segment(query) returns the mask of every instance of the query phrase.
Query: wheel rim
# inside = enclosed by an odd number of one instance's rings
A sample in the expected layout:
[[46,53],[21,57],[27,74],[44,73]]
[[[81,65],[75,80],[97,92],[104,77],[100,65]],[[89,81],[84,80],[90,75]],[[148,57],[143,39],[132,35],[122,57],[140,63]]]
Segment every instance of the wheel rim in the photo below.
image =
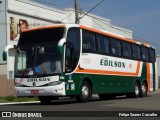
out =
[[135,87],[135,94],[138,95],[139,95],[139,86],[137,84]]
[[142,93],[145,94],[146,94],[146,92],[147,90],[145,85],[142,85]]
[[83,98],[87,98],[89,95],[89,90],[87,86],[85,84],[82,88],[82,94]]

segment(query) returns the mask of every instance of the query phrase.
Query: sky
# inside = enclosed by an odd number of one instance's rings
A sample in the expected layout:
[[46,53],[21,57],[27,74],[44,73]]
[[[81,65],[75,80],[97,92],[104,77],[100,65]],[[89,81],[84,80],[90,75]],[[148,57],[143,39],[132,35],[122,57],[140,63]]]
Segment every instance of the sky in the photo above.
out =
[[[160,52],[160,32],[159,34],[160,28],[160,0],[104,0],[104,2],[102,3],[92,11],[90,12],[94,14],[108,19],[111,20],[111,24],[114,25],[131,30],[132,32],[133,30],[133,35],[134,39],[139,39],[141,40],[151,42]],[[63,9],[65,5],[65,7],[70,7],[74,8],[74,0],[39,0],[39,1],[51,3],[50,5],[57,4],[54,6]],[[91,8],[103,0],[78,0],[79,8],[86,12],[90,10]]]

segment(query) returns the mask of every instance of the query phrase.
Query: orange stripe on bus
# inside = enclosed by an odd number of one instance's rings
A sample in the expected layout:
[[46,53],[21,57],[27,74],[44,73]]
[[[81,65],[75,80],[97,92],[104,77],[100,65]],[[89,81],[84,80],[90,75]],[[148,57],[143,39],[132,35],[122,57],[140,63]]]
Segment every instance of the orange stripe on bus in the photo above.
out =
[[87,69],[83,69],[79,68],[75,71],[78,73],[85,73],[98,74],[104,74],[117,75],[131,76],[138,76],[140,69],[140,61],[138,61],[137,68],[135,73],[127,72],[119,72],[113,71],[99,70]]
[[146,63],[147,68],[146,66],[147,70],[147,79],[148,87],[148,91],[150,91],[150,67],[149,63]]
[[121,37],[108,33],[94,29],[95,28],[91,28],[81,25],[80,24],[80,28],[94,32],[105,35],[115,38],[125,41],[133,43],[137,43],[137,41],[130,39]]
[[26,29],[21,32],[24,32],[33,31],[38,30],[50,28],[59,28],[64,27],[65,29],[66,26],[62,24],[63,25],[55,25],[45,26],[33,28]]

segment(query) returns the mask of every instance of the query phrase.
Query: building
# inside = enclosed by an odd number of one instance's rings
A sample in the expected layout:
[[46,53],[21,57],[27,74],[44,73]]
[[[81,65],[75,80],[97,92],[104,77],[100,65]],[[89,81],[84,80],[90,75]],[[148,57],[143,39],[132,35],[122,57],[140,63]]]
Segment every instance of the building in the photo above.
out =
[[[0,96],[5,96],[14,95],[14,86],[13,82],[14,72],[14,53],[15,55],[14,49],[13,49],[6,62],[3,61],[2,58],[3,51],[7,45],[16,45],[18,41],[20,33],[22,30],[34,27],[49,25],[59,23],[74,23],[75,21],[75,16],[74,9],[68,8],[61,10],[56,8],[52,8],[42,4],[34,2],[30,0],[0,0],[0,31],[1,35],[0,40],[0,89]],[[99,29],[107,31],[114,34],[132,39],[132,31],[112,25],[110,24],[110,20],[92,14],[88,14],[88,15],[81,19],[80,24],[86,25]],[[80,17],[84,15],[86,13],[82,11],[80,13]]]
[[160,87],[160,56],[157,56],[157,71],[158,83],[159,89]]

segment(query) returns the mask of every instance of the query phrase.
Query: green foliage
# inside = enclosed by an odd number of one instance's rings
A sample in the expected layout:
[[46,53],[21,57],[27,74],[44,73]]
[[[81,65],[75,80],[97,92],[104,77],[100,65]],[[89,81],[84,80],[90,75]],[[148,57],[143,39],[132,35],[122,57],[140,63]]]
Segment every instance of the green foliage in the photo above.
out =
[[6,100],[9,101],[14,101],[15,98],[16,100],[15,96],[10,96],[6,97]]
[[18,98],[15,96],[8,96],[6,97],[0,97],[0,103],[14,102],[26,102],[33,101],[37,101],[40,100],[36,97],[28,98],[29,97]]

